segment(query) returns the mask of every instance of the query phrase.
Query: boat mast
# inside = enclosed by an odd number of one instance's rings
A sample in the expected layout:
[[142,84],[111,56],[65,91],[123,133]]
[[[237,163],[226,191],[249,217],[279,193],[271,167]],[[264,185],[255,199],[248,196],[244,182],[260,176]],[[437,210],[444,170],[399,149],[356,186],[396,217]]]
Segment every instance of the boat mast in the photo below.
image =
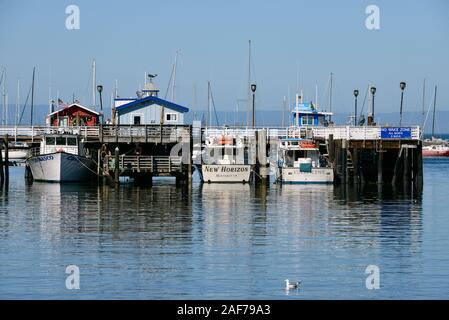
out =
[[174,65],[173,70],[173,75],[172,92],[172,102],[176,101],[175,100],[175,96],[176,78],[177,65],[178,55],[178,49],[176,52]]
[[20,95],[20,79],[18,79],[17,82],[17,92],[16,105],[15,126],[19,125],[18,124],[19,118],[19,113]]
[[283,99],[283,103],[282,116],[281,127],[284,127],[285,125],[285,113],[287,101],[286,96],[284,96]]
[[206,129],[209,125],[210,127],[211,118],[210,120],[211,115],[210,110],[210,81],[208,81],[208,90],[207,107],[207,112],[206,125]]
[[[329,112],[332,112],[332,97],[333,81],[333,74],[331,71],[330,76],[330,84],[329,101]],[[329,115],[329,121],[333,120],[332,119],[332,115]]]
[[318,83],[316,80],[315,91],[315,99],[316,109],[318,109]]
[[423,89],[422,104],[422,114],[424,117],[425,111],[425,96],[426,84],[426,80],[424,77],[423,85]]
[[34,102],[34,90],[35,72],[35,67],[33,68],[32,83],[31,101],[30,121],[30,125],[33,126],[33,120]]
[[6,67],[4,67],[3,74],[3,88],[2,92],[3,100],[3,117],[2,122],[4,126],[6,123],[6,111],[7,107],[6,102]]
[[249,111],[251,107],[251,93],[250,89],[251,85],[251,40],[249,40],[248,43],[248,74],[247,93],[247,103],[246,122],[246,127],[248,127],[249,123],[248,124],[249,118]]
[[435,86],[434,95],[433,110],[433,114],[432,131],[432,139],[434,136],[435,119],[436,102],[437,90],[437,86]]
[[95,59],[93,59],[92,68],[92,100],[93,108],[96,109],[96,63]]

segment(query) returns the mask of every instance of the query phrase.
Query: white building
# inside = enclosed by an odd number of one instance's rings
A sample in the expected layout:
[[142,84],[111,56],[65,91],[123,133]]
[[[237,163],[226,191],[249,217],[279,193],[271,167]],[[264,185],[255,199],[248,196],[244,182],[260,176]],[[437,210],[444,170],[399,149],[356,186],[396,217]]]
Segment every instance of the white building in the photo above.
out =
[[149,81],[141,92],[138,92],[138,98],[117,98],[114,100],[115,114],[114,118],[118,124],[139,125],[161,124],[167,124],[180,125],[184,124],[184,113],[189,112],[188,108],[160,98],[158,96],[159,91],[153,83]]

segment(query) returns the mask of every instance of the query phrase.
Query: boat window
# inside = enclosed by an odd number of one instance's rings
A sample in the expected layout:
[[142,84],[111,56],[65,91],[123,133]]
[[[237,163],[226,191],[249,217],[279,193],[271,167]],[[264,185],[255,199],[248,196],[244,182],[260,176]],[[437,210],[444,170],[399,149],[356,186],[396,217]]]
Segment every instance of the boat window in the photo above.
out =
[[46,137],[46,145],[54,145],[55,143],[55,137]]
[[76,146],[77,144],[76,138],[74,137],[67,137],[67,145],[70,146]]
[[66,145],[66,138],[64,137],[56,137],[56,145]]
[[313,125],[314,123],[314,117],[312,116],[303,116],[301,119],[301,125]]

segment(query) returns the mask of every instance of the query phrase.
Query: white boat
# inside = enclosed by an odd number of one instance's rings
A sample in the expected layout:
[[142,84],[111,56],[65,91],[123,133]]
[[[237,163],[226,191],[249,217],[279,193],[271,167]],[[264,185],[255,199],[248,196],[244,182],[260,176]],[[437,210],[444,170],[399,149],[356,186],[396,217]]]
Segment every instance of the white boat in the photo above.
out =
[[325,158],[321,156],[318,146],[311,140],[295,138],[280,139],[279,150],[279,156],[276,181],[280,183],[289,184],[323,183],[330,184],[334,182],[334,171]]
[[39,150],[26,160],[26,164],[30,169],[34,180],[39,181],[62,182],[76,182],[89,180],[95,174],[95,162],[91,158],[87,156],[83,143],[79,139],[79,135],[47,135],[42,139]]
[[206,142],[202,154],[202,160],[200,165],[197,165],[201,180],[208,183],[215,183],[219,182],[226,183],[246,183],[251,181],[252,173],[252,166],[245,161],[245,150],[242,138],[237,137],[225,134],[218,137],[210,137],[206,139]]
[[[28,146],[26,143],[16,142],[10,142],[8,148],[8,158],[9,162],[13,163],[24,162],[28,156]],[[2,150],[2,156],[4,160],[5,158],[5,150]]]

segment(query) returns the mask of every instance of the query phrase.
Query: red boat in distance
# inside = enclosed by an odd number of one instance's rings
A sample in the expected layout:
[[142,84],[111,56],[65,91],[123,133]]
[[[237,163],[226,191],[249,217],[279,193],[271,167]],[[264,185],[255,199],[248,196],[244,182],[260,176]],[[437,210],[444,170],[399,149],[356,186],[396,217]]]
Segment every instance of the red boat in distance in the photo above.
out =
[[425,157],[449,157],[449,146],[445,144],[429,144],[431,145],[423,146],[422,151],[422,156]]

